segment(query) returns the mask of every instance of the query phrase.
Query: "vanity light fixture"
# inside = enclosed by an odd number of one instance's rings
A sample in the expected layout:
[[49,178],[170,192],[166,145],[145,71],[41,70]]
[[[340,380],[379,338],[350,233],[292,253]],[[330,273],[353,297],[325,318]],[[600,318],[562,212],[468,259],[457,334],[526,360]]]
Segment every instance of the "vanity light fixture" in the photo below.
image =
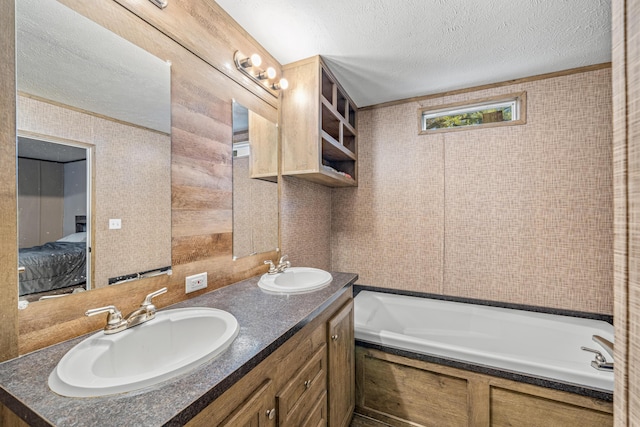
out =
[[168,5],[168,0],[148,0],[151,2],[158,7],[158,8],[163,9]]
[[262,59],[257,53],[247,57],[239,51],[234,52],[234,62],[238,70],[254,81],[266,88],[274,91],[287,89],[288,83],[286,79],[282,78],[278,81],[275,81],[277,74],[276,68],[271,67],[267,67],[266,70],[259,68],[262,63]]

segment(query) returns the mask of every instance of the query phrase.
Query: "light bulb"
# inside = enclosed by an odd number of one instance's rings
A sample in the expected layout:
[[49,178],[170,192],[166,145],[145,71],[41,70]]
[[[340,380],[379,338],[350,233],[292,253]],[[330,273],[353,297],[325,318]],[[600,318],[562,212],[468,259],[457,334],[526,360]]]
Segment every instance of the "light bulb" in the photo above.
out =
[[279,82],[274,83],[271,85],[271,89],[276,90],[286,90],[288,87],[288,82],[285,78],[281,78]]
[[275,78],[276,74],[276,70],[272,67],[268,67],[266,71],[263,71],[259,73],[256,77],[260,80],[271,79]]
[[262,63],[262,59],[258,54],[254,54],[249,57],[241,59],[236,59],[240,57],[238,50],[235,55],[234,60],[236,61],[236,65],[245,69],[252,67],[258,67]]
[[262,61],[261,57],[257,54],[252,54],[250,57],[250,65],[253,66],[258,67],[261,65]]

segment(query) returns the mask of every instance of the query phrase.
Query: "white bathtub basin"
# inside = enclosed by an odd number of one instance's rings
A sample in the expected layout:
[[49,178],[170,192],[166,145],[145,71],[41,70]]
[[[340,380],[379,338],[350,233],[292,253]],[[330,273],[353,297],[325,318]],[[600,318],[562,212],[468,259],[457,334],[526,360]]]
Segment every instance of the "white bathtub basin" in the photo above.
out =
[[228,347],[238,334],[239,326],[234,316],[227,312],[211,308],[185,308],[157,312],[155,319],[143,324],[112,335],[105,335],[102,331],[91,336],[81,342],[64,355],[49,377],[49,385],[52,390],[60,395],[72,397],[94,397],[126,392],[157,384],[187,372],[219,355]]
[[593,354],[582,350],[582,346],[597,349],[605,355],[608,361],[614,362],[605,350],[592,340],[592,335],[599,335],[614,343],[614,326],[603,321],[527,311],[381,293],[361,291],[355,299],[354,320],[356,340],[364,341],[417,353],[451,359],[583,386],[612,392],[614,385],[614,372],[598,371],[592,367]]
[[290,294],[314,291],[323,288],[331,283],[332,279],[331,274],[326,271],[320,269],[305,267],[290,267],[282,273],[272,274],[264,274],[259,281],[258,286],[263,289],[272,292]]

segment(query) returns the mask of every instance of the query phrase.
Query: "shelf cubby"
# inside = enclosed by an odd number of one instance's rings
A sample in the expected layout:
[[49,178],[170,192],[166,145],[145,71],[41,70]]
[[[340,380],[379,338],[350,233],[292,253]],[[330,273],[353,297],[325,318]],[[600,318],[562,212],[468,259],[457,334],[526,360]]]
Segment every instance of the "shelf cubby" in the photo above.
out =
[[340,187],[357,185],[357,108],[320,57],[316,56],[283,67],[283,73],[289,81],[291,87],[282,93],[282,175],[293,175],[329,186]]

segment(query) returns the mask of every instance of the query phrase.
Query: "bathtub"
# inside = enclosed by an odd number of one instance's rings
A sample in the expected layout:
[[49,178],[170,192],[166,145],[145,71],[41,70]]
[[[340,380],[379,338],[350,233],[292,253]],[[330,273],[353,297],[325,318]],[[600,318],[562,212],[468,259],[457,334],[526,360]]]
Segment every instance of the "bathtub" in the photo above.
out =
[[598,349],[609,361],[613,361],[605,350],[592,340],[592,335],[599,335],[613,342],[614,326],[604,321],[473,304],[375,292],[364,290],[355,297],[354,323],[356,340],[424,355],[482,366],[513,373],[609,392],[613,392],[613,372],[598,371],[590,365],[595,354],[581,350],[581,346]]

